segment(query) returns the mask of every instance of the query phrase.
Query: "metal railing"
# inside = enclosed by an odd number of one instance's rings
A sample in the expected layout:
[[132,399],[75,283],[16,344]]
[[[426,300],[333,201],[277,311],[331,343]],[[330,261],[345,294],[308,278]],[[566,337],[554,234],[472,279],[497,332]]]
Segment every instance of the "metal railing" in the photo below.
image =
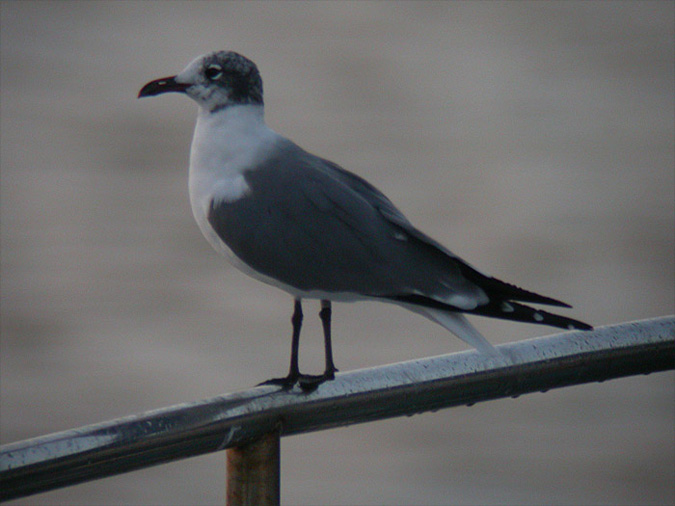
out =
[[[675,369],[675,316],[658,318],[602,327],[590,332],[570,332],[498,346],[506,359],[493,358],[469,351],[338,374],[335,379],[308,393],[296,388],[285,391],[273,386],[263,386],[202,401],[183,404],[5,445],[0,448],[0,499],[7,500],[219,450],[232,449],[228,453],[228,500],[230,504],[259,503],[279,503],[278,446],[279,437],[496,399],[590,382]],[[255,458],[259,468],[247,472]],[[262,487],[259,476],[266,476]]]

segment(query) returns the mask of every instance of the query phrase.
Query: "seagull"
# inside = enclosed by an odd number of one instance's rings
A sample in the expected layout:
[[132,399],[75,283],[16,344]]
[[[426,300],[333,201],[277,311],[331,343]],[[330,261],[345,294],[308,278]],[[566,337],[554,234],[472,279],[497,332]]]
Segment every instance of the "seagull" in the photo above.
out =
[[[528,291],[486,275],[413,226],[385,195],[364,179],[330,161],[311,154],[267,126],[264,119],[263,83],[255,62],[233,51],[218,51],[195,58],[181,73],[149,82],[139,92],[138,98],[173,92],[185,94],[200,106],[190,152],[189,175],[190,204],[197,224],[210,244],[246,274],[288,292],[294,299],[290,369],[287,376],[265,382],[288,389],[296,385],[309,392],[335,376],[331,339],[332,303],[368,300],[393,303],[436,322],[488,357],[504,357],[471,324],[464,315],[470,314],[569,329],[589,330],[593,327],[577,320],[535,309],[522,302],[571,308],[567,303]],[[298,362],[303,299],[319,299],[325,349],[325,368],[322,375],[300,374]]]

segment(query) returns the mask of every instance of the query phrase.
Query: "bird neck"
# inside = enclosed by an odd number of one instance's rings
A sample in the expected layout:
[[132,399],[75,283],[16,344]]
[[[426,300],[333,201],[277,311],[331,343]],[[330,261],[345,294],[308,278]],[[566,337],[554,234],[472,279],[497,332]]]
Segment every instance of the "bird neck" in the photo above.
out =
[[254,105],[249,104],[232,106],[213,113],[201,109],[198,117],[194,134],[191,153],[191,169],[204,170],[214,169],[223,172],[234,171],[239,172],[247,166],[256,155],[270,145],[274,141],[276,134],[266,126],[264,119],[264,109],[262,105]]
[[247,104],[232,106],[213,113],[200,110],[193,138],[190,160],[189,180],[191,201],[196,213],[203,213],[213,197],[228,201],[235,200],[245,194],[247,189],[243,179],[244,173],[266,157],[274,148],[280,136],[265,125],[263,106]]
[[202,108],[199,109],[196,130],[200,128],[207,128],[210,130],[217,130],[220,134],[231,135],[255,135],[260,130],[266,128],[264,117],[264,106],[257,104],[243,104],[239,105],[232,105],[212,112]]

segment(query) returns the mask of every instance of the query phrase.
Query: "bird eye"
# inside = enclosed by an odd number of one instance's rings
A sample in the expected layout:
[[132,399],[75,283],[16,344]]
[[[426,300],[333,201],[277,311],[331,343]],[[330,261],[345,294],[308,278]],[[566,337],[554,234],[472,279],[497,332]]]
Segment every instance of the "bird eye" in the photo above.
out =
[[205,70],[205,74],[207,78],[211,80],[215,80],[219,78],[222,74],[222,68],[220,65],[216,64],[210,64]]

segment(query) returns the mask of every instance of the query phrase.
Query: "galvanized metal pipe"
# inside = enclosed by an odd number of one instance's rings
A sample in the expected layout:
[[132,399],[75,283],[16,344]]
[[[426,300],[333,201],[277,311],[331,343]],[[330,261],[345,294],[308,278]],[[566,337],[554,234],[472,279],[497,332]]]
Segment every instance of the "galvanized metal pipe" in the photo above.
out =
[[675,317],[670,316],[603,327],[591,332],[571,332],[499,346],[509,361],[487,357],[472,351],[417,360],[340,374],[309,394],[297,388],[285,391],[273,386],[264,386],[203,401],[184,404],[10,444],[0,447],[0,499],[15,498],[201,454],[246,445],[275,430],[283,420],[282,436],[387,418],[590,382],[675,369]]

